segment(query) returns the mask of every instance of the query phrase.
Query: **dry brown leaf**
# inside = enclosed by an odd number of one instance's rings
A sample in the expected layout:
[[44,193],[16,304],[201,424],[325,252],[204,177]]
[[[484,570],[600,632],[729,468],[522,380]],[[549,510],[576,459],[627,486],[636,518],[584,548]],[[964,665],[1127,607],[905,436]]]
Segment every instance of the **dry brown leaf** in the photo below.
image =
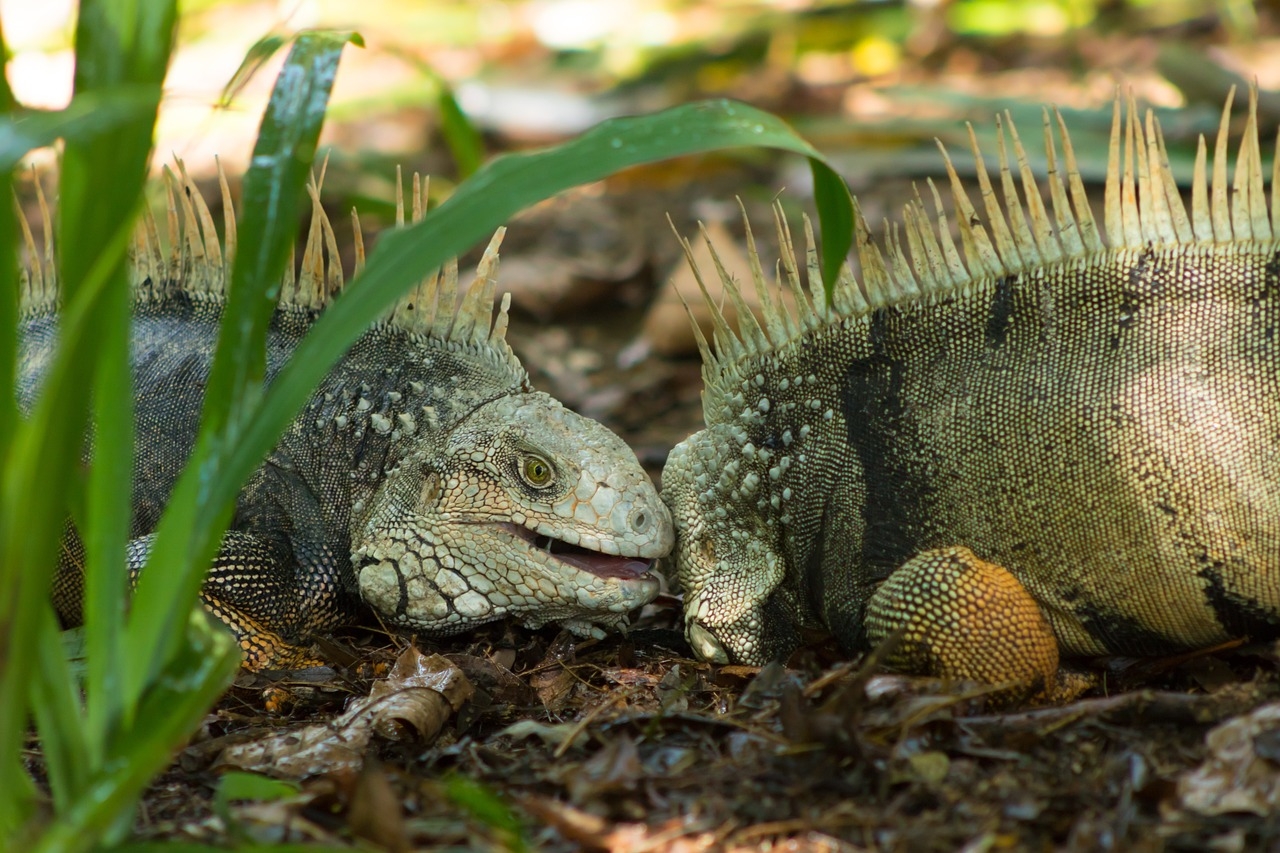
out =
[[449,718],[474,691],[461,671],[440,655],[425,656],[412,647],[401,654],[388,678],[373,685],[369,697],[353,702],[347,711],[333,721],[226,747],[216,763],[216,767],[233,767],[283,778],[299,779],[326,773],[361,770],[370,739],[374,733],[387,739],[428,741],[434,738]]
[[1246,812],[1261,816],[1274,815],[1280,808],[1280,766],[1268,747],[1280,734],[1280,703],[1270,703],[1211,729],[1205,739],[1209,754],[1200,767],[1182,774],[1178,780],[1178,796],[1183,808],[1204,815],[1217,815]]
[[559,746],[575,736],[579,731],[579,725],[575,723],[562,723],[552,724],[530,719],[525,719],[515,722],[494,734],[494,738],[507,737],[519,740],[535,736],[545,744]]
[[564,780],[571,801],[580,805],[592,799],[614,792],[635,789],[644,774],[637,748],[632,738],[624,734],[607,742],[603,748],[585,762],[567,768]]
[[402,853],[412,848],[406,829],[401,801],[382,767],[374,760],[370,760],[365,766],[354,786],[347,818],[352,834],[392,853]]
[[509,656],[496,654],[491,658],[455,652],[446,657],[461,669],[473,685],[479,690],[487,693],[494,703],[513,705],[529,705],[537,701],[537,696],[526,681],[513,673],[510,668],[514,660],[514,653]]
[[563,709],[579,681],[567,668],[554,668],[535,673],[530,679],[530,684],[548,711],[554,713]]

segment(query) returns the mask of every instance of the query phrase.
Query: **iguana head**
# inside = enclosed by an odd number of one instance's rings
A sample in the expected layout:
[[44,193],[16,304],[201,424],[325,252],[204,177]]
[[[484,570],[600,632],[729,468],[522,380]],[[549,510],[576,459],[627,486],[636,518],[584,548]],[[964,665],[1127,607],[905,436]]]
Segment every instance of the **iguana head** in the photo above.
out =
[[650,573],[652,561],[669,553],[673,538],[669,513],[631,450],[606,427],[570,411],[544,393],[524,391],[500,396],[475,407],[442,435],[434,433],[429,445],[403,455],[359,514],[353,550],[362,598],[392,623],[433,633],[449,633],[511,615],[532,627],[555,621],[578,633],[600,635],[599,627],[624,624],[628,612],[652,600],[659,590],[658,579]]
[[693,435],[672,450],[663,472],[663,498],[670,508],[676,532],[675,575],[684,593],[685,635],[698,658],[717,663],[762,664],[787,654],[797,643],[792,620],[779,611],[776,598],[785,573],[775,516],[756,507],[760,498],[768,504],[769,459],[762,457],[734,424],[716,424]]

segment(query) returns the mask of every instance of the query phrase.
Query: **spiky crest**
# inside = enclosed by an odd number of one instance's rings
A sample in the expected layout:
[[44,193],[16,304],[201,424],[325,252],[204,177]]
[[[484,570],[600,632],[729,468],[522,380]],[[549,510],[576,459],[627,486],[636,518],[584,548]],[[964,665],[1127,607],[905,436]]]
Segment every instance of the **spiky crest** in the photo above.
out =
[[[969,132],[983,214],[979,212],[940,141],[961,248],[955,246],[951,219],[932,180],[927,183],[935,212],[931,218],[919,193],[904,207],[902,223],[885,224],[882,246],[875,242],[855,198],[855,246],[861,268],[861,281],[842,266],[829,307],[822,293],[810,223],[805,217],[809,295],[803,292],[788,226],[775,205],[785,286],[792,291],[799,316],[793,317],[780,300],[769,297],[772,285],[763,275],[750,226],[746,225],[748,254],[763,323],[746,311],[740,288],[716,261],[726,299],[738,310],[741,328],[735,332],[705,286],[701,289],[712,319],[714,346],[697,334],[703,359],[704,411],[708,424],[728,420],[741,382],[757,374],[761,359],[818,329],[848,319],[865,317],[876,308],[920,302],[929,303],[993,286],[996,279],[1040,267],[1086,261],[1100,255],[1151,247],[1280,241],[1280,135],[1272,174],[1270,207],[1263,175],[1257,118],[1257,86],[1250,87],[1248,114],[1232,183],[1227,183],[1229,124],[1234,89],[1227,95],[1217,136],[1211,179],[1206,172],[1206,139],[1199,138],[1189,214],[1171,170],[1160,124],[1149,109],[1142,120],[1131,95],[1122,111],[1119,95],[1114,104],[1104,202],[1105,241],[1093,216],[1066,124],[1058,111],[1045,109],[1043,123],[1048,173],[1047,204],[1009,114],[996,119],[1000,191],[998,196],[970,125]],[[1056,123],[1062,156],[1059,161],[1052,129]]]
[[[151,210],[147,209],[135,233],[130,266],[136,302],[158,301],[178,289],[198,299],[223,300],[237,244],[235,214],[229,184],[219,162],[218,171],[225,237],[219,238],[211,211],[181,161],[176,162],[177,173],[166,167],[164,174],[168,200],[165,239]],[[456,259],[426,278],[397,302],[384,321],[390,326],[442,342],[487,348],[521,378],[525,372],[506,341],[511,294],[504,294],[495,317],[498,250],[505,232],[503,227],[492,238],[469,285],[460,285]],[[312,205],[308,235],[296,277],[292,252],[281,286],[280,307],[310,310],[322,310],[346,285],[334,230],[319,200],[326,162],[307,187]],[[60,294],[55,260],[52,217],[39,180],[34,181],[44,240],[43,251],[38,250],[30,223],[18,207],[27,260],[22,271],[22,311],[25,316],[54,311]],[[426,213],[427,183],[417,173],[412,178],[411,222],[420,221]],[[364,267],[366,253],[359,216],[352,210],[356,274]],[[397,168],[396,225],[405,225],[405,204]]]

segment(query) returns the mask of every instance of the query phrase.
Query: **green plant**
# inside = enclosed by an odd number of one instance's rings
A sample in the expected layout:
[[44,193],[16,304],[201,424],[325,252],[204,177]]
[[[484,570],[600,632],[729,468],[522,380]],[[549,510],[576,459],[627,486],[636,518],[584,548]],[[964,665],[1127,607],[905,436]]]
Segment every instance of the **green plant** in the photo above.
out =
[[[137,798],[228,683],[238,663],[237,647],[198,610],[197,592],[230,517],[237,491],[332,364],[362,332],[428,271],[470,247],[524,206],[631,165],[724,147],[763,145],[804,153],[813,163],[822,229],[825,280],[832,281],[852,239],[852,207],[846,188],[815,152],[776,118],[744,105],[715,101],[607,123],[562,146],[532,154],[501,157],[483,167],[418,224],[382,238],[363,272],[324,315],[270,388],[263,385],[264,340],[341,50],[359,37],[343,33],[306,33],[296,38],[273,92],[244,182],[239,241],[220,338],[205,402],[200,438],[168,507],[131,603],[124,554],[130,519],[128,494],[133,448],[126,255],[150,157],[151,136],[178,18],[174,0],[83,0],[77,27],[75,97],[69,108],[49,114],[22,110],[0,78],[0,193],[11,191],[13,166],[28,149],[64,140],[56,234],[62,300],[59,353],[31,410],[20,415],[16,401],[18,301],[17,224],[9,205],[0,205],[0,511],[0,848],[27,845],[38,851],[94,849],[126,838]],[[73,518],[86,549],[84,668],[72,670],[47,596],[66,519]],[[48,778],[47,798],[23,763],[22,749],[32,721]],[[90,465],[81,464],[89,424],[94,428]]]

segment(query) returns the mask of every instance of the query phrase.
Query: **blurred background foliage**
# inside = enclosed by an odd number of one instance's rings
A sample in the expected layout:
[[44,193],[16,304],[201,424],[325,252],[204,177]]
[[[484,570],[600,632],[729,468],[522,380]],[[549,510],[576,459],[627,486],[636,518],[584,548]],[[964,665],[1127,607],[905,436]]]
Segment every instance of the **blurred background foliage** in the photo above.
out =
[[[337,82],[325,142],[344,152],[335,164],[342,173],[345,158],[358,157],[360,169],[383,173],[394,162],[407,162],[446,180],[472,171],[486,151],[558,140],[614,115],[657,109],[694,98],[722,95],[741,99],[789,117],[823,149],[838,151],[890,136],[889,154],[866,169],[914,169],[915,160],[898,158],[900,145],[919,137],[928,143],[951,119],[989,116],[988,104],[1095,108],[1108,101],[1121,81],[1156,106],[1178,107],[1200,98],[1216,110],[1224,87],[1195,88],[1223,68],[1260,80],[1264,89],[1280,84],[1280,51],[1267,49],[1269,5],[1239,0],[828,0],[415,0],[187,0],[158,130],[157,167],[177,154],[196,175],[208,175],[217,154],[233,174],[243,169],[253,132],[282,54],[261,50],[253,73],[236,75],[243,57],[298,30],[316,27],[359,30],[369,49],[351,53]],[[70,95],[72,6],[69,0],[7,0],[0,5],[11,53],[10,78],[19,100],[32,105],[61,106]]]

